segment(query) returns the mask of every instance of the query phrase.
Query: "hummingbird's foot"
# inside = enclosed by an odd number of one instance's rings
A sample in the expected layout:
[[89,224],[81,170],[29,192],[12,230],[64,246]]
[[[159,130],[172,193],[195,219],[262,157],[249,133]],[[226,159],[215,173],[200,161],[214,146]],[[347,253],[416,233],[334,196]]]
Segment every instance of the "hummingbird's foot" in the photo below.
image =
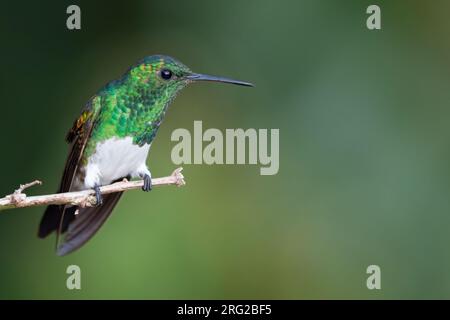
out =
[[144,184],[142,188],[143,191],[147,192],[152,190],[152,180],[150,175],[146,174],[143,176]]
[[96,206],[101,206],[103,202],[102,194],[101,194],[100,190],[100,186],[96,185],[94,188],[96,199]]

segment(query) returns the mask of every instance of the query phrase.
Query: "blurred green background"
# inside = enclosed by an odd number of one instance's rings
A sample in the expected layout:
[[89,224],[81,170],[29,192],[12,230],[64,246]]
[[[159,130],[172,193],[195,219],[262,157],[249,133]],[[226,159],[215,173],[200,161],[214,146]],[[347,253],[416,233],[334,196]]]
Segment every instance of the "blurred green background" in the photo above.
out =
[[[348,1],[324,0],[280,1],[203,1],[78,1],[2,3],[0,17],[1,53],[0,195],[10,194],[18,184],[41,178],[45,185],[28,190],[30,194],[53,193],[57,188],[68,149],[63,137],[88,98],[107,82],[120,76],[132,63],[149,54],[162,53],[176,57],[196,71],[232,77],[256,83],[253,89],[206,83],[188,86],[172,105],[154,143],[148,162],[154,177],[167,175],[176,167],[170,160],[172,130],[179,128],[192,128],[194,120],[203,120],[203,128],[280,128],[280,172],[274,176],[259,176],[259,166],[184,165],[187,187],[177,189],[173,187],[157,188],[149,194],[136,191],[127,193],[103,228],[84,248],[64,258],[54,255],[54,236],[42,241],[35,235],[44,207],[5,211],[0,214],[0,298],[99,298],[166,299],[265,298],[269,299],[352,298],[450,298],[450,125],[450,23],[448,16],[450,1]],[[382,9],[382,31],[369,31],[366,27],[366,6],[377,3]],[[82,7],[82,31],[66,30],[66,7],[72,3]],[[382,291],[366,289],[366,267],[374,263],[382,267]],[[65,268],[72,263],[81,266],[82,290],[67,291]]]

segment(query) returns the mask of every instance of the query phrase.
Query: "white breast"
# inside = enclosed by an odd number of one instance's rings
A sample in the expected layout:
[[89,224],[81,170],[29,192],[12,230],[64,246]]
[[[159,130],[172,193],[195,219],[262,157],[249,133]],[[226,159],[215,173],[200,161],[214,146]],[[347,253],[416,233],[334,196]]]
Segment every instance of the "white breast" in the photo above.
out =
[[146,144],[141,147],[132,143],[132,137],[124,138],[112,138],[98,144],[94,153],[89,159],[87,164],[84,185],[87,188],[92,188],[96,185],[104,185],[109,184],[113,181],[131,175],[133,178],[143,173],[149,172],[146,166],[146,159],[148,155],[150,144]]

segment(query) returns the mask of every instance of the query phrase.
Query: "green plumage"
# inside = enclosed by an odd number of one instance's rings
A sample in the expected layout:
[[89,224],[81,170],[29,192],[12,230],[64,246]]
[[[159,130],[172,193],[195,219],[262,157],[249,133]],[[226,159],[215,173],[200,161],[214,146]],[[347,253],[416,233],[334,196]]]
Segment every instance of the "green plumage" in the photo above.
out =
[[[83,156],[84,163],[94,151],[97,143],[113,137],[119,138],[129,136],[133,137],[133,142],[139,145],[152,142],[163,119],[168,105],[178,92],[186,85],[189,81],[176,81],[191,72],[187,67],[172,58],[160,56],[152,56],[144,59],[131,68],[119,79],[108,83],[91,101],[92,108],[93,128],[92,133]],[[174,78],[168,81],[161,78],[158,73],[163,69],[170,69]]]

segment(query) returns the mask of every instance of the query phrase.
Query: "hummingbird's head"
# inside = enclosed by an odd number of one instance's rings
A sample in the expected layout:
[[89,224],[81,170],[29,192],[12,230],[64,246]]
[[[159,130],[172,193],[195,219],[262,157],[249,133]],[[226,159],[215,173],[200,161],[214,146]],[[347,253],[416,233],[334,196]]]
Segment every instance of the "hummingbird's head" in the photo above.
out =
[[152,92],[157,92],[161,95],[169,98],[175,96],[177,92],[191,82],[202,81],[210,81],[228,83],[246,86],[253,86],[251,83],[220,77],[202,74],[194,73],[186,66],[175,59],[168,56],[160,55],[153,55],[144,58],[129,69],[129,77],[132,81],[136,81],[147,86]]

